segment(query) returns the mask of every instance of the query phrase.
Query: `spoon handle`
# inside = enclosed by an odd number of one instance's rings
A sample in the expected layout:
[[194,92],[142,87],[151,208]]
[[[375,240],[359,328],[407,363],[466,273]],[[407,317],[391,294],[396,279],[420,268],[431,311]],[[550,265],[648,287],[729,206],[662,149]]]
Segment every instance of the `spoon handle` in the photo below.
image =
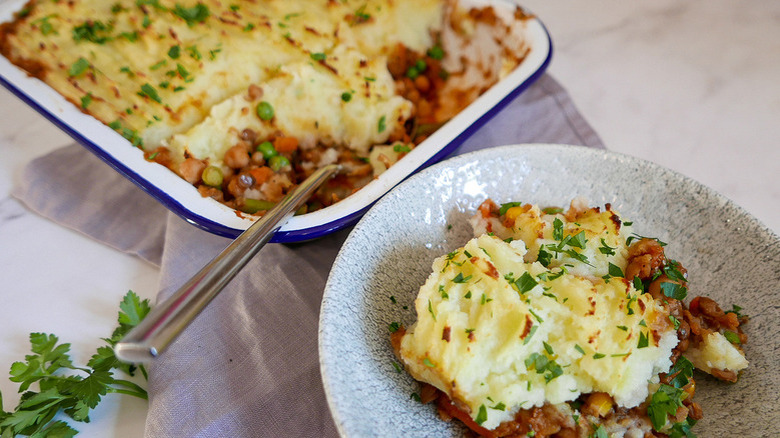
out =
[[321,184],[334,175],[339,169],[338,165],[333,164],[320,169],[309,177],[275,206],[243,232],[219,254],[170,297],[163,302],[155,305],[148,315],[113,348],[118,359],[129,362],[147,362],[160,355],[208,304],[259,251]]

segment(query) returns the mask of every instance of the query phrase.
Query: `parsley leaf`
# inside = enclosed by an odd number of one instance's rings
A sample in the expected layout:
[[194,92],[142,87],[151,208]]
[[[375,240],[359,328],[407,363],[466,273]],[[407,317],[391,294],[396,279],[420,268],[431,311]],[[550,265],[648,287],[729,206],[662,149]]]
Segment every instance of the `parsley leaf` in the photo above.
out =
[[81,57],[72,64],[68,71],[68,75],[71,77],[75,77],[80,75],[86,71],[89,68],[90,64],[85,58]]
[[616,248],[611,247],[607,244],[603,238],[600,241],[601,245],[598,249],[601,253],[609,256],[610,255],[614,255],[616,254],[615,250]]
[[676,414],[678,407],[683,406],[682,402],[684,391],[668,385],[662,384],[659,388],[653,395],[650,404],[648,405],[647,412],[653,427],[658,432],[666,425],[668,416]]
[[472,275],[466,276],[468,277],[463,277],[463,274],[459,272],[453,279],[452,281],[455,283],[467,283],[472,277]]
[[661,282],[660,287],[664,295],[668,297],[673,298],[679,300],[683,300],[687,295],[687,288],[676,283],[666,282]]
[[[78,433],[67,422],[53,419],[60,411],[76,421],[89,422],[89,411],[98,405],[102,397],[110,393],[120,393],[147,399],[146,391],[135,383],[114,377],[114,369],[124,370],[132,375],[136,368],[132,365],[119,362],[112,348],[124,335],[144,318],[150,309],[148,300],[142,300],[130,290],[122,301],[118,318],[119,325],[110,338],[103,338],[108,344],[99,348],[85,367],[74,366],[69,356],[70,344],[60,344],[58,337],[52,334],[30,333],[31,354],[25,356],[25,362],[16,362],[11,366],[10,380],[20,384],[20,392],[24,392],[18,405],[13,412],[5,412],[0,408],[0,436],[28,435],[33,436],[72,437]],[[0,393],[0,407],[2,407],[2,397]],[[146,378],[146,371],[140,368]],[[33,387],[37,384],[38,392]]]
[[481,404],[477,416],[475,419],[475,422],[480,425],[484,423],[487,419],[487,412],[486,408],[484,404]]
[[525,293],[531,290],[539,284],[528,272],[524,272],[522,276],[513,283],[517,288],[520,293]]
[[210,12],[207,6],[201,3],[199,3],[194,6],[189,8],[184,7],[177,3],[173,12],[175,15],[185,20],[190,28],[191,27],[198,23],[202,23],[210,16]]
[[147,97],[159,103],[163,102],[162,101],[159,95],[156,90],[152,85],[146,83],[141,86],[141,90],[137,94],[142,97]]

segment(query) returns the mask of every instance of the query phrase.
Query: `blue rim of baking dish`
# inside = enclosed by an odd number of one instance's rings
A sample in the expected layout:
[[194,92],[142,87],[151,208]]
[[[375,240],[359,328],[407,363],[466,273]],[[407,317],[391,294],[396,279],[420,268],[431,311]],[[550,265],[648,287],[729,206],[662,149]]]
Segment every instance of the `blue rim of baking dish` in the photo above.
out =
[[[175,198],[143,177],[72,127],[54,115],[26,93],[0,75],[0,83],[13,94],[111,167],[159,202],[169,210],[190,224],[205,231],[228,238],[236,238],[243,230],[227,226],[205,217],[192,211]],[[547,46],[547,55],[535,71],[454,138],[419,166],[411,171],[403,178],[384,192],[386,193],[412,175],[429,166],[440,161],[451,153],[480,128],[520,94],[528,88],[544,74],[552,58],[553,47],[549,32],[544,24],[536,18],[544,33]],[[344,228],[354,225],[372,205],[384,195],[383,193],[367,205],[354,212],[337,218],[327,223],[311,227],[288,231],[278,230],[270,241],[277,243],[292,243],[316,239]]]

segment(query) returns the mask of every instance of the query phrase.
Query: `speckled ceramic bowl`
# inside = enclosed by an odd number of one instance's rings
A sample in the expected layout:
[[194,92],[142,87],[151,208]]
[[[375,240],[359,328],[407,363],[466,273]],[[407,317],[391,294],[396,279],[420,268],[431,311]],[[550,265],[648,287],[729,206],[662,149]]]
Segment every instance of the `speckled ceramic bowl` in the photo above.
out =
[[459,435],[464,431],[456,424],[440,421],[433,405],[422,405],[409,397],[419,386],[410,376],[395,369],[387,325],[396,320],[408,326],[416,320],[412,302],[430,271],[433,259],[464,244],[472,234],[467,219],[487,196],[499,202],[517,201],[565,206],[576,196],[586,196],[593,206],[608,202],[628,220],[633,220],[635,232],[668,241],[667,255],[682,262],[690,275],[690,296],[709,295],[726,308],[739,304],[751,318],[746,330],[750,340],[745,349],[751,365],[736,384],[724,384],[704,375],[697,379],[697,400],[703,407],[705,416],[693,430],[700,436],[775,436],[780,430],[780,356],[780,239],[752,216],[721,195],[684,176],[640,159],[603,151],[563,145],[517,145],[489,149],[457,157],[435,165],[398,186],[375,205],[355,227],[334,263],[325,291],[321,311],[319,344],[322,376],[331,411],[340,432],[346,436],[433,437]]

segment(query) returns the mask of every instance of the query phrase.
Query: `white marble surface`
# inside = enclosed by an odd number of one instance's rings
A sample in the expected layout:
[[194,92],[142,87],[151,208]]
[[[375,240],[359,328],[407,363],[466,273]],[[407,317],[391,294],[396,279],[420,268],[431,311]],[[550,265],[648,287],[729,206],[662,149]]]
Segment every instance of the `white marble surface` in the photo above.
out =
[[[725,0],[630,2],[603,0],[585,2],[530,0],[523,2],[545,22],[554,40],[554,57],[549,71],[568,89],[581,112],[601,136],[609,149],[651,160],[700,181],[734,200],[778,234],[780,227],[780,121],[780,3],[756,0],[736,3]],[[156,267],[103,246],[75,232],[56,225],[28,211],[8,194],[28,160],[71,142],[69,138],[5,90],[0,90],[0,285],[0,385],[6,410],[17,403],[16,385],[8,381],[6,371],[29,350],[27,334],[37,331],[56,333],[62,341],[71,343],[74,360],[84,364],[103,338],[113,330],[119,301],[129,288],[146,298],[155,296],[159,273]],[[92,415],[92,424],[75,424],[84,436],[134,437],[142,435],[146,403],[131,398],[109,395]]]

